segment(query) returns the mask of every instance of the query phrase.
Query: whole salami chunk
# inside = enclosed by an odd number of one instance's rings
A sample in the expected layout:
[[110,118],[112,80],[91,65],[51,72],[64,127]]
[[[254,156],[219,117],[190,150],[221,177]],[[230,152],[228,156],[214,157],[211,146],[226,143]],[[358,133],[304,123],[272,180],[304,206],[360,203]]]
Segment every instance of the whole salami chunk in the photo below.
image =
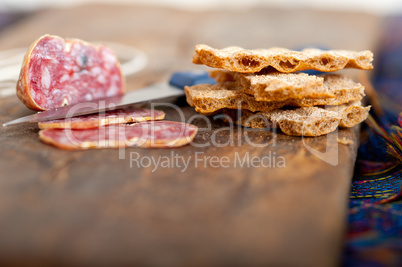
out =
[[152,110],[140,108],[127,108],[125,109],[119,109],[99,114],[94,114],[75,117],[63,119],[51,120],[52,121],[39,122],[38,125],[40,129],[60,129],[64,128],[79,129],[85,129],[94,128],[107,125],[126,123],[136,122],[140,122],[154,120],[163,120],[165,116],[165,112],[158,110]]
[[124,93],[124,78],[118,60],[115,55],[108,47],[101,45],[95,45],[76,39],[64,39],[58,36],[44,35],[34,42],[28,50],[24,58],[17,86],[17,94],[20,100],[29,108],[35,110],[47,110],[71,104],[112,96],[119,95]]
[[148,121],[146,122],[136,123],[131,125],[123,124],[104,126],[97,128],[80,130],[78,129],[46,129],[39,132],[40,139],[44,142],[55,146],[59,148],[71,150],[98,148],[112,148],[133,146],[153,148],[158,148],[179,147],[190,143],[194,138],[198,129],[196,126],[184,123],[169,121]]

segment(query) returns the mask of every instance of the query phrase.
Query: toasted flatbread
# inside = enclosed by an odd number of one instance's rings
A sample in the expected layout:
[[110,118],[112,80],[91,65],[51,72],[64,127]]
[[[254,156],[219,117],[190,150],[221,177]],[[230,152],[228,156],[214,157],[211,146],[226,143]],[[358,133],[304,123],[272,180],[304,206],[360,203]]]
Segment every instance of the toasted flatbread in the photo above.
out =
[[246,109],[254,112],[257,111],[267,111],[279,108],[284,106],[284,103],[280,102],[268,102],[256,101],[253,96],[244,93],[240,90],[238,90],[233,82],[225,82],[227,83],[214,85],[206,84],[202,84],[189,87],[185,87],[186,98],[189,105],[194,107],[197,112],[205,114],[211,113],[225,108],[232,109]]
[[295,109],[278,109],[270,111],[254,113],[246,110],[223,110],[223,112],[233,119],[234,123],[247,127],[254,128],[275,128],[279,127],[284,134],[295,136],[320,136],[335,131],[338,126],[343,127],[352,127],[362,122],[367,118],[370,107],[362,107],[360,101],[355,101],[349,103],[337,106],[317,107],[303,107]]
[[[223,83],[228,81],[233,82],[244,92],[254,96],[256,101],[282,101],[290,99],[314,98],[335,98],[334,101],[342,97],[341,93],[350,92],[352,89],[357,94],[365,92],[361,84],[353,82],[351,78],[346,76],[337,74],[316,76],[303,73],[287,74],[277,72],[266,74],[246,74],[233,72],[225,70],[214,70],[210,72],[210,76],[220,83]],[[347,99],[345,103],[351,101]],[[324,100],[325,105],[328,100]]]
[[185,91],[188,102],[190,106],[194,106],[197,112],[204,113],[211,113],[221,109],[245,109],[253,112],[260,111],[268,111],[286,106],[290,106],[307,107],[321,105],[338,105],[354,101],[361,100],[364,95],[364,88],[360,83],[355,83],[348,78],[340,75],[328,75],[324,77],[324,84],[328,89],[328,91],[336,97],[331,98],[311,99],[307,98],[299,99],[289,99],[282,101],[258,101],[252,96],[243,92],[244,88],[235,82],[230,81],[213,85],[207,84],[202,84],[189,87],[185,87]]
[[294,51],[283,48],[277,48],[249,50],[234,46],[221,49],[215,49],[207,45],[202,44],[195,46],[195,53],[193,57],[193,63],[206,65],[210,67],[224,69],[236,72],[249,73],[256,73],[268,67],[272,67],[281,72],[287,73],[306,70],[316,70],[326,72],[338,71],[344,68],[354,68],[368,70],[372,69],[373,52],[367,50],[363,51],[333,50],[323,50],[312,48],[304,49],[301,51]]
[[235,82],[238,87],[242,88],[242,91],[246,93],[254,96],[256,101],[281,101],[289,99],[314,98],[325,98],[334,97],[334,94],[329,91],[328,86],[323,86],[324,78],[303,73],[292,73],[288,74],[276,72],[267,74],[250,74],[238,73],[225,70],[214,70],[210,72],[210,76],[220,83],[230,81]]

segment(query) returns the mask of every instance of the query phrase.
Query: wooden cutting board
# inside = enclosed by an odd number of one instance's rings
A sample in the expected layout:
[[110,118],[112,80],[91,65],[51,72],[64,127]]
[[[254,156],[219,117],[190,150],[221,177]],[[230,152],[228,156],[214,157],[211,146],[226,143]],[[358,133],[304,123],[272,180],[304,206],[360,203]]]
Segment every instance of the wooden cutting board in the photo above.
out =
[[[62,151],[39,142],[37,126],[33,125],[0,128],[0,263],[16,264],[61,265],[160,265],[211,266],[215,265],[314,266],[335,266],[339,264],[345,226],[349,190],[358,142],[356,129],[344,130],[323,137],[309,138],[289,137],[280,133],[234,128],[231,136],[229,130],[215,131],[228,125],[217,119],[210,118],[211,129],[205,120],[198,118],[191,122],[202,128],[195,138],[194,144],[205,144],[214,140],[218,144],[199,147],[192,145],[174,149],[152,149],[128,148],[123,150]],[[365,14],[329,12],[314,10],[283,10],[262,8],[237,11],[186,12],[169,9],[125,6],[86,5],[67,9],[42,11],[0,33],[0,49],[28,46],[33,40],[46,33],[95,41],[99,40],[118,42],[134,46],[146,52],[149,57],[149,63],[145,70],[127,78],[128,89],[133,90],[160,81],[166,81],[174,71],[207,68],[191,64],[192,51],[196,43],[205,43],[218,48],[235,45],[251,48],[281,46],[292,48],[311,45],[347,49],[375,49],[379,18]],[[0,123],[32,113],[14,96],[0,100]],[[150,161],[159,158],[173,164],[177,160],[188,160],[188,168],[181,165],[156,168]],[[181,98],[173,102],[184,112],[186,121],[196,114]],[[178,112],[164,107],[169,120],[179,120]],[[337,144],[337,137],[346,137],[354,142],[351,146]],[[137,166],[138,160],[143,160],[142,164],[149,167]],[[225,161],[224,165],[216,163],[216,159]],[[317,152],[325,153],[319,159]]]

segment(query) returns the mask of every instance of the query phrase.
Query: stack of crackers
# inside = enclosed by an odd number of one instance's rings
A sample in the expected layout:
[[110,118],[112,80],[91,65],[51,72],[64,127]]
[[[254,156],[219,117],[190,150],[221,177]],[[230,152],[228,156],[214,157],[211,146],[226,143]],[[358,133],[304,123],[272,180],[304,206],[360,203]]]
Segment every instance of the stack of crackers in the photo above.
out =
[[335,131],[338,127],[352,127],[360,123],[367,118],[370,107],[363,107],[361,101],[364,96],[364,87],[350,78],[340,74],[310,75],[298,71],[313,70],[324,72],[332,72],[347,68],[354,68],[368,70],[372,69],[373,54],[369,51],[360,51],[305,49],[301,51],[293,51],[282,48],[248,50],[238,47],[230,47],[222,49],[215,49],[205,45],[196,45],[193,63],[198,64],[203,64],[217,69],[210,71],[210,76],[216,80],[216,84],[201,84],[185,88],[187,102],[195,108],[197,112],[208,115],[222,112],[227,115],[237,124],[253,128],[280,128],[284,134],[298,136],[319,136]]

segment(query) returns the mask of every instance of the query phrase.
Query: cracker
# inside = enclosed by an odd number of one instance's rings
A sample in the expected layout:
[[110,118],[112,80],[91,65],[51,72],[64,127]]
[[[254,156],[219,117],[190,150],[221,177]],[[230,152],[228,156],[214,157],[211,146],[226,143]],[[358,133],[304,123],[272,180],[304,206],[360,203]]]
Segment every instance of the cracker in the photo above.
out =
[[338,71],[344,68],[353,68],[369,70],[373,68],[372,62],[373,58],[373,53],[367,50],[363,51],[335,50],[323,50],[312,48],[304,49],[301,51],[294,51],[283,48],[277,48],[249,50],[234,46],[221,49],[215,49],[203,44],[195,46],[195,53],[193,57],[193,63],[206,65],[210,67],[225,69],[236,72],[249,73],[256,73],[268,67],[272,67],[281,72],[287,73],[312,69],[324,72]]
[[279,126],[282,132],[288,135],[299,136],[320,136],[335,131],[338,126],[343,127],[352,127],[362,122],[367,118],[370,107],[362,107],[360,101],[356,101],[337,106],[317,107],[303,107],[295,109],[278,109],[270,111],[254,113],[246,110],[241,110],[240,118],[238,118],[238,111],[230,110],[222,110],[233,119],[235,123],[246,127],[255,128],[275,128]]
[[321,75],[324,79],[323,86],[328,88],[329,92],[335,96],[332,98],[325,98],[315,99],[305,98],[301,99],[289,100],[288,101],[287,105],[293,106],[308,107],[320,105],[339,105],[347,103],[353,101],[358,101],[362,99],[365,95],[364,90],[365,89],[362,84],[353,82],[352,79],[346,76],[337,74],[331,74],[329,75]]
[[288,74],[276,72],[262,75],[238,73],[225,70],[214,70],[210,72],[210,76],[218,82],[233,81],[246,93],[254,96],[257,101],[283,101],[291,98],[295,99],[308,98],[323,98],[334,97],[334,94],[330,92],[327,86],[323,86],[324,78],[303,73],[292,73]]
[[227,83],[214,85],[206,84],[202,84],[191,86],[192,87],[186,86],[185,88],[186,98],[189,105],[194,107],[197,112],[205,114],[211,113],[225,108],[232,109],[246,109],[254,112],[257,111],[267,111],[279,108],[284,106],[284,103],[280,102],[268,102],[256,101],[253,96],[244,93],[240,90],[238,90],[233,82],[225,82]]
[[361,100],[364,95],[364,88],[361,84],[355,83],[348,78],[340,75],[328,75],[324,77],[324,84],[328,89],[328,91],[336,97],[332,98],[312,99],[305,98],[301,99],[289,99],[282,101],[258,101],[252,96],[243,92],[244,88],[240,87],[236,82],[231,82],[219,83],[214,85],[206,84],[197,85],[185,88],[186,97],[190,106],[194,106],[197,112],[204,113],[211,113],[224,108],[233,109],[244,109],[255,112],[258,111],[267,111],[287,106],[309,107],[319,105],[338,105],[354,101]]

